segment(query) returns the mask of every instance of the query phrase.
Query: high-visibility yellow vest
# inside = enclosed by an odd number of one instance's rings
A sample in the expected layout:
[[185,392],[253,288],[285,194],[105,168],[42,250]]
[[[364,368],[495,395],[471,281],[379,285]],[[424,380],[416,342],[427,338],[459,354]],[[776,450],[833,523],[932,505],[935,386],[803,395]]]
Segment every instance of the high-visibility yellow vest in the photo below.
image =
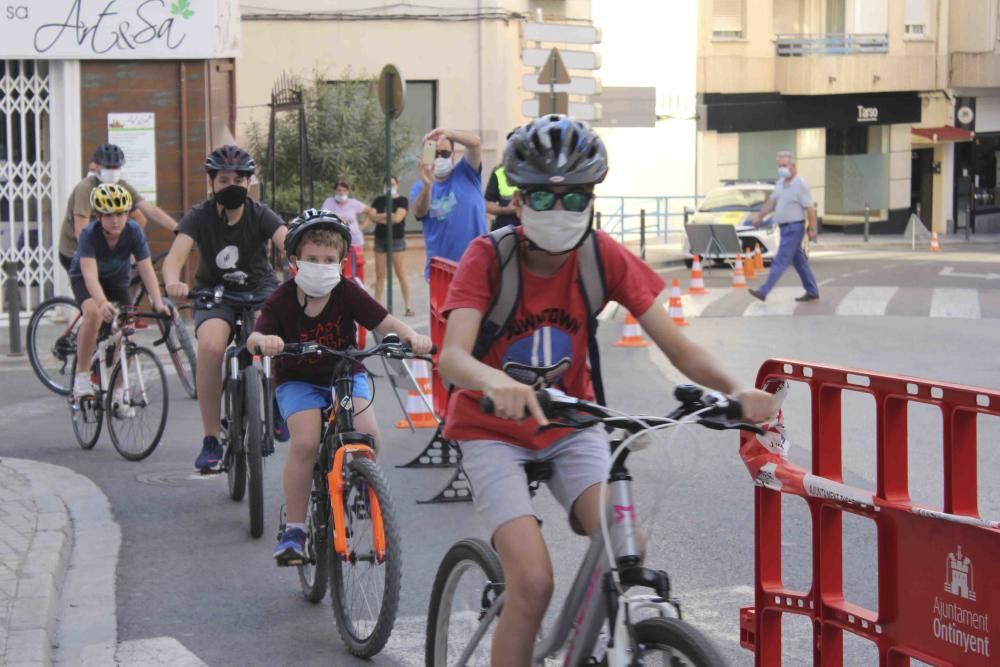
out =
[[508,199],[512,198],[517,189],[509,184],[506,178],[504,167],[501,166],[496,168],[495,173],[497,177],[499,194],[501,198]]

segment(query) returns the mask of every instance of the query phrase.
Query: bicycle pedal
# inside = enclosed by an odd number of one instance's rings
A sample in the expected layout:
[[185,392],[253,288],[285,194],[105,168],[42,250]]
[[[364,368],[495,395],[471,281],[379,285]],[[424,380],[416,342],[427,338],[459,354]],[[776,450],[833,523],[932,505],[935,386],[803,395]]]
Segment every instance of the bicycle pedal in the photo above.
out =
[[297,567],[306,565],[308,562],[307,560],[299,558],[292,559],[276,559],[277,567]]

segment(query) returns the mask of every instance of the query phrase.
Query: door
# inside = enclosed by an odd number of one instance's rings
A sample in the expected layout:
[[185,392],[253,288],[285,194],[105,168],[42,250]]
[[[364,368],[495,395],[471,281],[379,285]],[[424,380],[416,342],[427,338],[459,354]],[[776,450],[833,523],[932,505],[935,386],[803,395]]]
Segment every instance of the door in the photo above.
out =
[[915,212],[928,229],[933,229],[933,178],[934,148],[920,148],[912,151],[911,176],[911,211]]

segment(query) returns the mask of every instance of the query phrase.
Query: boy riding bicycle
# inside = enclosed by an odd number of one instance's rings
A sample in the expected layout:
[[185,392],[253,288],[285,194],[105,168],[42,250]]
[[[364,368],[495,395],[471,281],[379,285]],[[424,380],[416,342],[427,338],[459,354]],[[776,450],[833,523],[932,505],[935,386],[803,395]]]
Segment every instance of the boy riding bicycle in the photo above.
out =
[[[284,245],[295,278],[277,288],[263,305],[254,332],[247,341],[247,349],[274,356],[282,351],[286,342],[315,342],[336,349],[345,349],[356,345],[356,322],[380,335],[396,333],[418,353],[428,353],[432,346],[429,338],[415,333],[411,328],[391,315],[361,287],[349,280],[341,280],[343,262],[351,247],[350,228],[330,211],[310,209],[290,223]],[[274,365],[277,404],[282,417],[287,421],[291,444],[283,479],[287,522],[273,554],[279,565],[306,558],[306,515],[314,466],[320,443],[321,411],[331,405],[333,398],[330,382],[336,361],[328,359],[278,359]],[[355,376],[352,395],[357,429],[373,436],[378,447],[379,435],[374,412],[370,408],[373,393],[367,375],[360,366]]]
[[[585,124],[561,115],[548,115],[518,129],[507,143],[503,163],[508,180],[521,191],[521,223],[513,249],[520,257],[504,256],[487,235],[473,242],[461,260],[444,305],[449,323],[440,360],[441,375],[456,387],[449,401],[444,436],[460,442],[462,465],[474,491],[475,506],[487,523],[505,575],[505,604],[492,645],[493,666],[530,666],[536,637],[553,589],[552,567],[538,519],[532,507],[523,466],[530,461],[550,461],[554,466],[549,488],[569,514],[574,531],[592,536],[600,526],[599,485],[605,480],[610,453],[605,433],[599,427],[580,431],[536,430],[548,423],[534,393],[543,386],[555,386],[572,396],[594,401],[587,307],[579,286],[580,248],[594,233],[607,299],[616,301],[636,315],[644,330],[676,367],[695,382],[739,397],[748,420],[760,421],[772,414],[772,395],[755,390],[743,391],[706,351],[685,337],[670,319],[659,298],[666,284],[654,271],[603,232],[592,230],[594,186],[604,180],[608,170],[604,142]],[[514,312],[479,359],[473,354],[484,318],[494,304],[503,264],[519,258],[520,290]],[[483,394],[493,401],[494,415],[483,414],[478,404]]]
[[[163,264],[163,274],[167,295],[174,299],[183,299],[190,293],[189,285],[180,281],[180,272],[191,250],[197,245],[200,261],[196,276],[196,287],[211,289],[222,284],[227,292],[241,292],[263,300],[278,284],[267,255],[268,240],[281,247],[287,231],[282,220],[271,209],[247,196],[249,181],[256,168],[255,161],[244,149],[226,144],[209,154],[204,165],[212,186],[212,198],[194,207],[181,221],[176,238]],[[223,304],[208,309],[195,310],[195,327],[198,346],[196,375],[198,400],[205,434],[202,449],[194,466],[203,473],[219,465],[223,455],[223,448],[220,442],[221,420],[222,365],[225,351],[233,335],[237,313],[233,307]]]
[[[83,315],[77,341],[77,373],[73,383],[73,398],[77,399],[95,395],[97,390],[91,381],[89,364],[95,350],[101,321],[111,322],[117,313],[114,304],[131,304],[129,285],[131,277],[131,265],[134,258],[140,276],[147,290],[154,310],[161,313],[169,312],[161,297],[146,238],[140,226],[128,217],[132,207],[132,197],[127,189],[117,184],[100,184],[91,191],[91,207],[98,213],[98,219],[83,229],[69,269],[72,291]],[[123,389],[117,386],[113,391],[113,404],[116,410],[121,409],[120,395]]]

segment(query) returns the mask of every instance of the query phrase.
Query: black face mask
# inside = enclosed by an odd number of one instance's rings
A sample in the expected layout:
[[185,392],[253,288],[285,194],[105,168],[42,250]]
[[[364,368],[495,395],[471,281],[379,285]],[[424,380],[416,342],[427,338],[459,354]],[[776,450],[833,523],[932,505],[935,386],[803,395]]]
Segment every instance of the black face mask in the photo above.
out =
[[234,210],[239,208],[244,205],[248,195],[248,189],[242,186],[233,184],[213,193],[214,198],[216,202],[228,210]]

